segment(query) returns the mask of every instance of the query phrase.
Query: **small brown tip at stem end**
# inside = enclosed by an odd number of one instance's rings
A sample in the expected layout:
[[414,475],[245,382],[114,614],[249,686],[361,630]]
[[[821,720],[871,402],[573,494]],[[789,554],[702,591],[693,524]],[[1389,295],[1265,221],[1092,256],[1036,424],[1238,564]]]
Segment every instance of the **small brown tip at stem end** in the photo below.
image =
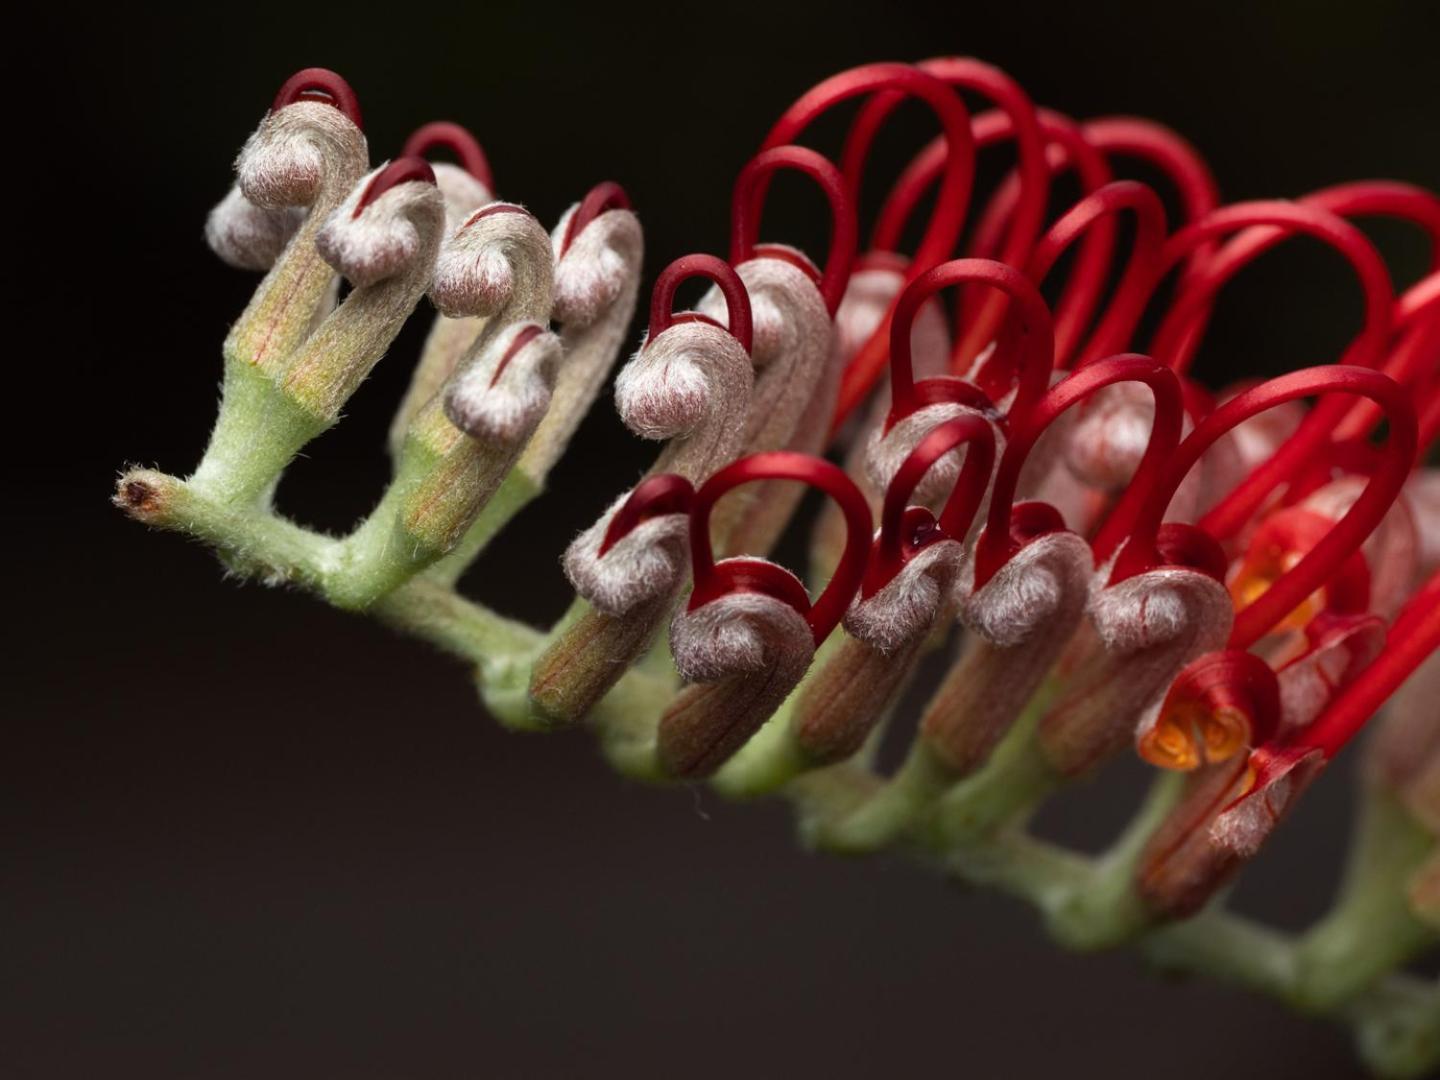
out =
[[157,523],[164,515],[170,501],[169,497],[179,482],[173,477],[155,470],[141,469],[131,469],[119,477],[112,503],[133,519],[145,523]]

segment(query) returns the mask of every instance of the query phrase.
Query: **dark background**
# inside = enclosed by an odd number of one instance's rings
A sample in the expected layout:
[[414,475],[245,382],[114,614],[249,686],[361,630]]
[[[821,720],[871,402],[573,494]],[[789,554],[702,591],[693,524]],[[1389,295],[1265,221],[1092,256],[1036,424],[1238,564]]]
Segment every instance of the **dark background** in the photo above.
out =
[[[205,211],[228,187],[230,161],[286,74],[313,63],[341,70],[358,90],[377,161],[421,121],[444,117],[469,124],[487,147],[502,191],[550,222],[591,183],[610,177],[625,184],[646,224],[649,273],[688,250],[724,250],[729,183],[784,104],[823,75],[863,61],[968,52],[1004,66],[1041,102],[1078,116],[1136,111],[1175,125],[1208,154],[1228,199],[1294,194],[1344,179],[1383,175],[1440,186],[1439,28],[1427,2],[1208,6],[844,3],[568,10],[550,5],[221,8],[162,17],[131,11],[99,18],[54,7],[12,40],[14,178],[26,185],[7,215],[12,231],[29,233],[10,304],[33,343],[10,351],[12,426],[43,422],[19,452],[23,481],[4,506],[14,550],[0,839],[0,1074],[53,1077],[793,1075],[1138,1076],[1346,1076],[1355,1072],[1345,1034],[1223,986],[1160,981],[1128,956],[1072,957],[1046,944],[1028,912],[997,897],[962,893],[900,863],[847,863],[800,852],[781,806],[729,807],[705,792],[644,790],[610,776],[585,738],[506,735],[478,709],[466,672],[417,645],[295,595],[227,582],[203,549],[129,524],[105,505],[116,468],[130,461],[186,472],[202,448],[216,398],[220,340],[254,282],[211,258],[200,237]],[[1330,359],[1357,323],[1359,299],[1338,261],[1300,243],[1245,274],[1227,295],[1199,365],[1215,378]],[[569,600],[555,560],[566,540],[644,466],[649,453],[601,406],[583,429],[546,502],[529,509],[471,576],[467,589],[503,610],[545,622]],[[417,319],[332,433],[285,480],[282,505],[314,524],[342,528],[367,510],[386,474],[381,435],[424,330]],[[1346,829],[1350,764],[1342,761],[1238,888],[1239,907],[1288,926],[1323,912]],[[1096,848],[1124,822],[1138,779],[1123,769],[1045,815],[1050,833]],[[808,200],[779,186],[770,232],[815,246],[820,223]],[[1424,247],[1401,231],[1377,231],[1403,285],[1421,270]],[[918,109],[879,150],[890,172],[930,131]]]

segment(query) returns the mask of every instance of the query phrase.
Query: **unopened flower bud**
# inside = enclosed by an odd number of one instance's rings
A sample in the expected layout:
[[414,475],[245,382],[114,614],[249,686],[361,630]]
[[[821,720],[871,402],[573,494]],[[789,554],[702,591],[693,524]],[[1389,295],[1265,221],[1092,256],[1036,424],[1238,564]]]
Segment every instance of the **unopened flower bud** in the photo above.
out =
[[317,248],[328,263],[359,288],[373,285],[406,271],[422,256],[434,257],[443,206],[431,167],[419,158],[401,158],[373,170],[327,219],[316,237]]
[[249,201],[237,185],[233,185],[224,199],[212,209],[205,224],[205,238],[211,250],[227,264],[237,269],[263,271],[272,267],[304,221],[305,211],[300,207],[262,208]]
[[476,362],[456,376],[445,394],[445,412],[453,424],[470,437],[498,449],[522,446],[548,409],[561,351],[560,339],[534,323],[519,323],[494,339]]
[[478,211],[441,246],[430,291],[431,300],[442,314],[454,318],[469,316],[495,316],[504,311],[518,318],[549,318],[552,292],[553,258],[548,235],[529,212],[514,204],[495,202]]
[[[762,593],[745,592],[728,595],[676,616],[671,625],[670,642],[677,669],[693,685],[683,690],[661,719],[656,749],[665,773],[678,778],[699,778],[713,772],[740,748],[800,681],[814,657],[815,642],[806,620],[791,604]],[[795,586],[803,595],[803,587],[796,578]]]

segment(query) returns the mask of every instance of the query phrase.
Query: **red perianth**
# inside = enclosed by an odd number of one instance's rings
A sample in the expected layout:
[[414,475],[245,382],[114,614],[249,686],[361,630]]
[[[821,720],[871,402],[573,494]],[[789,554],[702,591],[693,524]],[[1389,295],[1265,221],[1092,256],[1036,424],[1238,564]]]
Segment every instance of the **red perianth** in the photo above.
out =
[[1124,547],[1119,552],[1111,578],[1112,584],[1161,564],[1154,540],[1173,495],[1194,464],[1224,434],[1264,410],[1301,398],[1326,393],[1360,394],[1374,400],[1385,410],[1390,425],[1383,462],[1350,509],[1314,547],[1266,590],[1260,598],[1236,616],[1229,644],[1233,648],[1248,648],[1333,575],[1379,523],[1401,489],[1410,470],[1416,443],[1416,420],[1408,396],[1400,386],[1383,374],[1361,367],[1334,365],[1301,370],[1276,378],[1233,397],[1207,416],[1171,455],[1163,475],[1144,500]]
[[825,195],[831,211],[831,227],[829,249],[819,287],[829,311],[833,316],[843,294],[856,253],[858,234],[854,208],[841,175],[832,162],[816,152],[798,146],[782,146],[760,152],[742,170],[733,189],[730,261],[735,267],[754,256],[763,209],[761,198],[773,173],[780,170],[797,171],[813,179]]
[[[918,549],[906,550],[915,529],[907,528],[907,511],[919,509],[928,522],[908,523],[934,526],[932,540],[949,539],[963,542],[990,482],[995,453],[995,439],[991,423],[979,414],[964,414],[934,427],[900,465],[886,490],[882,507],[879,533],[874,543],[861,595],[868,597],[886,585]],[[968,447],[959,475],[937,522],[926,509],[910,507],[908,502],[917,484],[942,456],[962,446]]]
[[1150,388],[1155,398],[1155,419],[1147,446],[1134,478],[1095,539],[1096,562],[1103,562],[1116,542],[1139,513],[1141,505],[1153,489],[1179,441],[1182,421],[1182,398],[1178,380],[1169,369],[1145,356],[1129,354],[1104,359],[1073,373],[1050,389],[1023,421],[1013,427],[998,468],[992,491],[986,527],[977,543],[975,555],[975,588],[980,588],[1016,553],[1010,535],[1011,511],[1021,471],[1029,453],[1045,429],[1063,413],[1102,388],[1122,382],[1139,381]]
[[460,124],[448,121],[432,121],[422,126],[410,135],[403,147],[402,154],[409,156],[426,157],[431,151],[439,149],[448,150],[456,156],[462,168],[493,193],[494,187],[492,171],[482,147],[472,134]]
[[[698,489],[691,512],[690,539],[694,585],[689,604],[690,611],[738,589],[764,591],[792,604],[806,620],[817,646],[832,632],[861,583],[870,547],[872,520],[865,497],[842,469],[822,459],[787,451],[775,451],[743,457],[715,473]],[[772,563],[757,559],[735,558],[716,565],[709,533],[709,517],[720,497],[742,484],[765,479],[787,479],[799,481],[826,493],[839,505],[846,521],[847,541],[835,573],[819,598],[809,605],[802,591],[795,597],[795,578]]]
[[680,285],[693,278],[704,278],[716,285],[726,301],[728,331],[748,354],[752,351],[753,341],[752,311],[747,290],[730,264],[712,255],[702,253],[683,256],[670,263],[658,276],[653,290],[648,329],[648,340],[652,341],[678,320],[673,310],[674,295]]
[[363,128],[358,97],[345,79],[335,72],[324,68],[315,67],[299,70],[282,84],[272,104],[272,112],[300,101],[319,101],[332,105],[339,110],[358,128]]

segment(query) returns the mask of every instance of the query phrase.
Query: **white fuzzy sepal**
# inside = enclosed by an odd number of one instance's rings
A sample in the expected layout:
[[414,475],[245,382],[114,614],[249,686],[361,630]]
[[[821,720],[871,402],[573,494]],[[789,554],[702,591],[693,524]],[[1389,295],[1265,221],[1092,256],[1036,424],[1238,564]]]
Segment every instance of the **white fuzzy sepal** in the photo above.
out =
[[814,640],[806,620],[789,604],[763,593],[743,592],[730,594],[678,614],[671,622],[670,643],[676,667],[686,681],[705,683],[773,671],[780,677],[798,682],[814,656]]
[[628,493],[618,498],[599,520],[576,537],[563,556],[564,571],[578,594],[600,611],[617,617],[675,590],[689,570],[688,515],[683,513],[664,514],[644,521],[617,540],[603,556],[598,553],[612,519],[629,497]]
[[845,614],[843,624],[848,634],[886,655],[892,655],[931,632],[944,604],[952,598],[965,556],[963,545],[953,540],[943,540],[929,545],[908,561],[894,578],[868,598],[855,597]]
[[547,411],[562,348],[558,336],[545,331],[534,337],[499,367],[516,335],[534,324],[520,323],[508,328],[491,341],[476,362],[455,376],[445,393],[444,406],[449,420],[468,435],[496,449],[515,449],[525,443]]
[[1067,637],[1073,629],[1072,620],[1055,618],[1068,604],[1083,603],[1093,572],[1093,559],[1088,542],[1074,533],[1058,532],[1037,538],[1024,545],[980,590],[972,592],[973,562],[967,561],[959,582],[965,597],[958,612],[965,626],[1000,648],[1012,648],[1045,631],[1047,622],[1063,630]]

